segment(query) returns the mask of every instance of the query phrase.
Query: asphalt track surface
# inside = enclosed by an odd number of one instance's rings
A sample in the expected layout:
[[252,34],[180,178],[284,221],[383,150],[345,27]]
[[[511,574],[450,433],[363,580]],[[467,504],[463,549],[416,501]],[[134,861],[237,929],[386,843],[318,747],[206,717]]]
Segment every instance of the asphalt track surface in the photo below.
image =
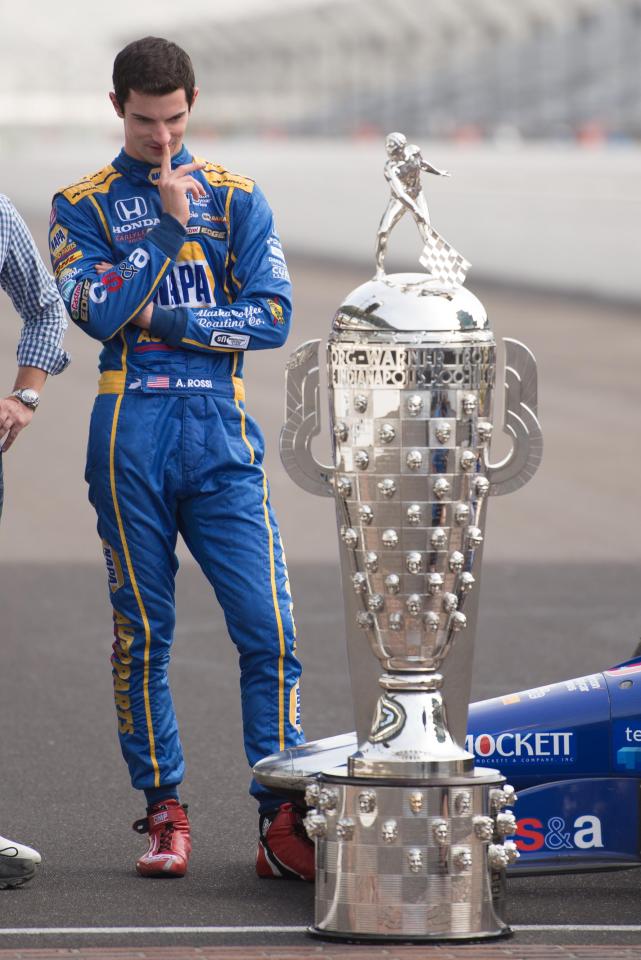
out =
[[[170,676],[189,770],[182,795],[189,802],[195,842],[192,866],[184,881],[159,882],[137,879],[132,866],[143,843],[129,825],[144,813],[141,801],[130,788],[115,738],[109,656],[111,637],[104,571],[98,561],[92,517],[82,492],[75,416],[88,416],[87,384],[94,379],[91,353],[72,332],[75,368],[46,390],[51,402],[45,417],[7,458],[7,522],[2,528],[0,572],[2,663],[0,670],[2,832],[35,845],[44,856],[36,879],[24,888],[0,893],[0,948],[249,945],[310,947],[304,929],[313,919],[313,886],[281,881],[258,881],[253,872],[257,823],[242,748],[236,657],[217,606],[199,570],[184,562],[177,584],[178,626]],[[531,293],[487,288],[501,334],[518,336],[526,318],[542,318],[535,350],[546,373],[545,428],[551,437],[551,471],[524,490],[520,508],[498,507],[487,523],[499,525],[484,567],[473,695],[479,698],[599,670],[632,654],[640,633],[638,513],[639,443],[632,429],[639,398],[638,360],[641,337],[635,311]],[[280,492],[281,526],[290,525],[288,552],[304,671],[303,718],[309,739],[352,730],[338,571],[329,546],[333,533],[322,504],[294,491],[286,476],[273,480],[276,465],[272,454],[272,486]],[[641,944],[641,872],[629,872],[514,880],[509,883],[510,918],[521,944]],[[292,259],[301,323],[289,346],[327,330],[333,304],[368,275],[368,271]],[[262,419],[273,451],[282,399],[282,380],[269,377],[251,388],[260,409],[265,388],[267,417]],[[3,297],[0,336],[3,371],[10,371],[15,325]],[[34,468],[49,478],[51,500],[43,502]],[[603,422],[610,425],[609,444],[597,444]],[[582,422],[595,386],[601,397]],[[94,932],[54,933],[61,928],[91,928]],[[617,354],[617,369],[607,367],[608,350]],[[71,507],[64,500],[67,481],[74,493]],[[619,431],[630,444],[620,452]],[[559,466],[558,450],[570,450]]]

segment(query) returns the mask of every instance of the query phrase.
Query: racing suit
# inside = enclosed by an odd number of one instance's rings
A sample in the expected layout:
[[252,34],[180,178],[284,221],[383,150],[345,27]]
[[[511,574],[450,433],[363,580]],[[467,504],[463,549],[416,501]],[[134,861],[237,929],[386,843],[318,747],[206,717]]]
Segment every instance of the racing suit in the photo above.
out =
[[[240,658],[244,742],[249,763],[304,740],[299,719],[299,664],[295,655],[295,631],[288,577],[278,528],[270,506],[260,428],[245,410],[242,370],[244,350],[279,347],[287,337],[291,313],[289,277],[270,208],[256,183],[210,163],[192,174],[204,184],[207,195],[191,202],[187,228],[163,211],[156,184],[160,170],[121,152],[112,164],[55,195],[49,246],[57,284],[73,321],[102,344],[98,393],[91,416],[86,475],[107,566],[115,639],[111,658],[120,743],[135,788],[149,789],[180,784],[185,768],[167,676],[175,619],[174,591],[176,539],[179,531],[215,591]],[[154,307],[149,331],[129,323],[152,300]],[[173,168],[193,159],[184,147],[172,160]],[[250,791],[264,803],[270,794],[254,781]],[[102,275],[95,267],[103,261],[114,266]]]

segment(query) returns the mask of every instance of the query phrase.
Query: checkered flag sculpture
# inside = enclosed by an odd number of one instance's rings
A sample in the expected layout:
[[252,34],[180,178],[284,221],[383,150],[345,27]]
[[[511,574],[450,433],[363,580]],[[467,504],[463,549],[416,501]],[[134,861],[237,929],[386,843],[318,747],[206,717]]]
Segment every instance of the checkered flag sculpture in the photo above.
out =
[[426,231],[428,236],[419,261],[434,279],[449,287],[462,287],[471,264],[435,230],[429,225]]

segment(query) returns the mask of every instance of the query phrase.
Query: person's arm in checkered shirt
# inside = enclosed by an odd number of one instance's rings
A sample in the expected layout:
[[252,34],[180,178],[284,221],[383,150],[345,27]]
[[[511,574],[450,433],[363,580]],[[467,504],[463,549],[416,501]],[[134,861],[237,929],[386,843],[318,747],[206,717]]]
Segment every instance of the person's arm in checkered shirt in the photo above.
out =
[[[48,374],[61,373],[71,361],[60,345],[67,324],[63,305],[53,281],[42,261],[28,228],[9,199],[0,194],[0,285],[10,298],[23,323],[17,351],[18,371],[13,389],[31,388],[41,392]],[[33,412],[14,396],[0,398],[0,443],[4,452],[11,446],[19,432],[30,422]]]

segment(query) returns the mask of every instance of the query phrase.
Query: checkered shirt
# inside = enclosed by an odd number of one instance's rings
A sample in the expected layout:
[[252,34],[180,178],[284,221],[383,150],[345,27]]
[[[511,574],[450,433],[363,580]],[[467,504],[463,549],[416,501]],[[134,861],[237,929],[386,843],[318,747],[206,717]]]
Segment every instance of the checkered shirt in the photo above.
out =
[[23,327],[17,350],[18,365],[37,367],[51,374],[59,374],[70,364],[70,356],[60,347],[67,324],[63,304],[52,278],[46,269],[25,223],[9,199],[0,193],[0,285],[8,295],[23,321]]

